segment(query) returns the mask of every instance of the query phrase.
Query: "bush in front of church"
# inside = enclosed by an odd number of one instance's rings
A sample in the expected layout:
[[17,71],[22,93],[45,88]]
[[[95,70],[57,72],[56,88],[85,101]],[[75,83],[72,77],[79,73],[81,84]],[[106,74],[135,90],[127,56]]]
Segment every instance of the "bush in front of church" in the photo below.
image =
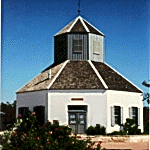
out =
[[124,126],[124,130],[126,134],[131,135],[137,135],[141,134],[141,129],[138,129],[138,125],[136,125],[134,119],[127,118],[125,124],[122,126]]
[[106,135],[106,128],[105,127],[98,124],[97,123],[95,127],[92,126],[88,127],[87,131],[86,129],[86,134],[89,135]]
[[3,146],[2,150],[6,150],[15,149],[20,150],[24,149],[37,150],[72,150],[93,150],[91,149],[100,150],[101,148],[101,142],[97,143],[95,148],[95,143],[92,143],[90,139],[83,140],[79,139],[78,140],[76,136],[71,135],[71,128],[68,127],[70,126],[60,126],[58,121],[55,121],[52,123],[48,121],[47,123],[43,125],[39,125],[38,121],[37,121],[35,113],[32,113],[29,118],[26,118],[22,119],[21,115],[18,116],[17,123],[14,125],[18,126],[16,130],[5,133],[2,138],[3,139],[2,146]]

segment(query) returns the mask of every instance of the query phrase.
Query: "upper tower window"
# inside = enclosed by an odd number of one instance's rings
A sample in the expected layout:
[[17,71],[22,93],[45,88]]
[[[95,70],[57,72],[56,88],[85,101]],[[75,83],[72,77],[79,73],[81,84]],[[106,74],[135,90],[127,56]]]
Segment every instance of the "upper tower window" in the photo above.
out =
[[73,48],[74,52],[82,52],[82,48],[83,48],[82,44],[82,40],[80,39],[77,39],[73,40]]
[[94,53],[99,54],[100,54],[100,42],[96,41],[93,41],[93,45]]

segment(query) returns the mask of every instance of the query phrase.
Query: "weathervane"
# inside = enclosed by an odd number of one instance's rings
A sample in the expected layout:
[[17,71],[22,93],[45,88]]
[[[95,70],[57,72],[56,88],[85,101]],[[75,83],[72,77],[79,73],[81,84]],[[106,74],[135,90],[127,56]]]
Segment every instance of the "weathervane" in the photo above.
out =
[[80,0],[79,0],[78,7],[78,14],[79,16],[81,11],[80,8]]

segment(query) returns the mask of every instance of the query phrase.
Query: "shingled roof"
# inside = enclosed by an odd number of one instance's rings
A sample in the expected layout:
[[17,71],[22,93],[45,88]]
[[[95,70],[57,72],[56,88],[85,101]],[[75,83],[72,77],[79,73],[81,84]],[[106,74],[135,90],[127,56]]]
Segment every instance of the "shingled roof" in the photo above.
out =
[[103,36],[105,35],[97,29],[92,25],[80,16],[79,16],[75,19],[61,30],[61,31],[58,32],[55,36],[65,33],[77,33],[75,32],[80,33],[92,33],[100,35],[104,35]]
[[100,74],[102,78],[103,78],[105,82],[108,87],[109,90],[117,90],[122,91],[137,92],[142,92],[141,90],[134,85],[129,81],[126,79],[121,75],[109,66],[104,63],[100,62],[96,62],[92,61],[92,62]]
[[51,89],[59,89],[63,90],[68,89],[105,89],[104,85],[102,83],[99,79],[98,77],[88,62],[89,61],[69,61],[56,80],[50,88]]
[[[54,64],[47,68],[41,73],[22,88],[16,93],[18,93],[34,91],[41,90],[81,90],[86,89],[93,90],[91,89],[106,90],[113,90],[122,91],[135,92],[142,93],[142,91],[125,78],[110,67],[104,63],[100,62],[88,61],[66,61],[62,63],[57,65]],[[51,68],[51,78],[49,78],[49,72]]]
[[[56,75],[60,69],[63,65],[65,63],[63,63],[56,65],[52,65],[48,68],[47,68],[41,73],[28,83],[17,92],[17,93],[24,92],[28,92],[32,91],[43,90],[47,89],[48,85],[52,82],[53,79]],[[51,78],[49,78],[49,71],[51,68]]]

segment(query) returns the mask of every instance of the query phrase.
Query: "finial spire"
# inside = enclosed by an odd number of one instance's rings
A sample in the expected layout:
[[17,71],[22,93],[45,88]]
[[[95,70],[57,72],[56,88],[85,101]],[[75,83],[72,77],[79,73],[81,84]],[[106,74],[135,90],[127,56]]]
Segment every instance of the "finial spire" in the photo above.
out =
[[80,8],[80,0],[79,0],[78,7],[78,14],[79,16],[81,11]]

